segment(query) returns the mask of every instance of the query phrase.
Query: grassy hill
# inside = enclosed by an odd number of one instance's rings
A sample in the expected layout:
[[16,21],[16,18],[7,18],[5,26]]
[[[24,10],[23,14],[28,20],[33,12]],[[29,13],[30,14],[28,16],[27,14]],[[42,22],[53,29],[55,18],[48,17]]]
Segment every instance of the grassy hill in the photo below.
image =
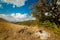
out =
[[[38,21],[28,21],[22,22],[21,21],[22,25],[20,23],[16,24],[11,23],[3,19],[0,19],[0,40],[41,40],[40,37],[36,36],[35,33],[37,30],[40,30],[48,32],[50,34],[50,38],[49,36],[48,40],[60,40],[60,35],[58,35],[53,31],[56,29],[52,30],[47,28],[41,25],[42,26],[38,26],[37,23],[35,26],[35,23]],[[30,23],[31,25],[27,25]],[[32,24],[34,24],[34,25],[33,27]],[[26,23],[27,23],[27,24],[26,25]],[[19,24],[19,25],[18,26],[18,24]],[[24,25],[23,26],[23,24],[24,24]]]
[[37,25],[37,21],[35,20],[29,20],[29,21],[17,22],[16,24],[22,25],[26,25],[30,26],[33,25]]
[[43,22],[39,22],[36,20],[28,20],[30,21],[18,22],[15,24],[24,25],[33,26],[38,25],[38,27],[41,27],[46,28],[50,30],[52,30],[59,35],[60,35],[60,28],[58,28],[58,26],[54,23],[52,23],[48,20],[47,20],[42,23]]

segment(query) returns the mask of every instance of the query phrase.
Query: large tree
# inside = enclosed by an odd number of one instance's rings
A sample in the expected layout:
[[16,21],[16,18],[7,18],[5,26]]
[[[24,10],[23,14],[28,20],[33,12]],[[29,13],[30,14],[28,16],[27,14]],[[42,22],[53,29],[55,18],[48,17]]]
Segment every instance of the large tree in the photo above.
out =
[[57,25],[60,25],[60,19],[59,21],[60,17],[60,11],[58,9],[56,4],[57,0],[39,0],[37,4],[34,5],[32,10],[33,10],[32,14],[35,18],[36,17],[37,20],[39,20],[39,22],[44,22],[46,20],[50,20],[48,21],[53,22]]

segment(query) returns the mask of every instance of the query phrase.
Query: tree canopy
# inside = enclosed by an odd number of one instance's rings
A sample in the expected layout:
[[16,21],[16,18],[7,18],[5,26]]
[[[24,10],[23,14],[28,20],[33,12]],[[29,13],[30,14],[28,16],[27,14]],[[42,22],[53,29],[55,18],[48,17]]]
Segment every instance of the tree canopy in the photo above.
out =
[[36,17],[37,20],[38,18],[39,22],[44,22],[45,20],[49,20],[50,22],[54,22],[57,26],[59,24],[60,26],[60,19],[59,21],[60,17],[60,11],[58,9],[56,4],[57,0],[39,0],[38,3],[33,6],[35,8],[31,9],[33,10],[32,14],[35,18]]

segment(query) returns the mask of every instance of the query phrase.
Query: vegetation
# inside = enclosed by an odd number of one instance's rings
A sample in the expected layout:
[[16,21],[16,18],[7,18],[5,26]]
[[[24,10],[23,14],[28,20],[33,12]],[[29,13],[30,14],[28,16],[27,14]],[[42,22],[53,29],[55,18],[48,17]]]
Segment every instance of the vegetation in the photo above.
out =
[[[32,13],[31,14],[34,18],[35,16],[37,20],[33,21],[26,21],[18,23],[18,24],[23,25],[28,25],[29,26],[34,25],[38,25],[39,27],[43,27],[54,31],[54,33],[56,33],[60,35],[60,16],[58,16],[60,13],[58,12],[57,11],[57,16],[55,16],[55,14],[50,10],[52,6],[47,6],[43,5],[46,4],[42,1],[40,1],[32,7],[35,7],[33,8],[32,9]],[[60,10],[60,5],[57,5],[57,9]],[[45,13],[47,12],[49,12],[46,16]],[[55,18],[58,17],[57,19]]]
[[17,22],[16,24],[22,25],[26,25],[30,26],[37,25],[37,21],[35,20],[29,20],[29,21]]
[[[34,8],[32,10],[32,14],[31,15],[35,17],[37,17],[35,18],[39,21],[37,22],[42,22],[42,23],[47,20],[49,20],[52,24],[54,22],[59,28],[60,24],[60,13],[59,9],[60,9],[59,5],[56,6],[52,5],[52,6],[48,4],[47,6],[44,2],[45,1],[40,0],[42,1],[39,1],[34,7],[33,5]],[[53,8],[54,8],[54,9],[53,10]]]
[[[60,25],[59,24],[56,24],[56,21],[58,22],[60,22],[60,19],[58,18],[58,21],[56,19],[55,15],[53,15],[53,12],[50,11],[48,15],[45,15],[46,12],[48,12],[48,7],[51,8],[52,6],[49,7],[49,6],[46,6],[44,4],[43,1],[40,1],[39,3],[36,4],[36,5],[34,5],[34,8],[32,9],[32,14],[31,14],[33,17],[36,17],[37,20],[29,20],[30,21],[18,22],[16,24],[12,24],[12,23],[8,22],[7,21],[3,20],[2,19],[0,20],[0,40],[40,40],[39,37],[38,38],[34,36],[34,34],[33,33],[37,30],[37,27],[38,29],[44,28],[46,30],[47,29],[47,31],[50,31],[53,32],[53,34],[51,32],[52,38],[49,39],[49,40],[60,40],[60,28],[59,27],[60,27]],[[60,10],[60,5],[57,6],[58,10]],[[16,24],[19,24],[19,25],[16,25]],[[23,25],[22,27],[21,25]],[[26,25],[28,25],[28,27]],[[56,35],[58,35],[57,37]],[[58,13],[59,14],[59,13]],[[25,25],[25,26],[24,25]],[[59,27],[58,26],[59,26]],[[36,27],[36,28],[35,28]],[[54,36],[53,35],[54,35]]]
[[[49,22],[48,20],[43,23],[41,23],[41,22],[37,23],[38,21],[35,20],[35,21],[32,20],[32,21],[31,20],[30,21],[25,21],[25,22],[17,23],[17,24],[13,24],[13,23],[8,22],[4,20],[0,20],[0,40],[40,40],[40,38],[34,35],[35,32],[38,30],[42,29],[43,30],[44,29],[45,32],[47,30],[47,32],[49,32],[51,35],[53,35],[49,40],[59,40],[60,39],[60,32],[59,29],[57,27],[54,23]],[[19,24],[18,26],[17,24]],[[37,26],[39,24],[39,26]],[[28,26],[26,26],[27,24]],[[58,34],[58,36],[56,36]],[[33,26],[33,25],[35,25]],[[52,37],[54,37],[52,38]],[[21,25],[22,24],[22,25]],[[50,31],[50,32],[49,31]],[[53,39],[54,38],[54,39]]]

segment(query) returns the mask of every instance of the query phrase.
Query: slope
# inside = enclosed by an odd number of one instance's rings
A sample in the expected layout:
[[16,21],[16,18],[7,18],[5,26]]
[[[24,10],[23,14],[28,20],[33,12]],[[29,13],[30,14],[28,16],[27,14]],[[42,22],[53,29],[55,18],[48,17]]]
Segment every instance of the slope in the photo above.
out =
[[[41,40],[42,37],[44,40],[59,40],[60,37],[55,34],[54,33],[52,30],[48,30],[49,29],[43,28],[43,27],[38,27],[36,24],[35,26],[17,25],[17,24],[13,24],[13,23],[11,23],[3,19],[0,19],[0,40]],[[40,35],[41,34],[41,31],[44,31],[42,32],[43,35]],[[49,34],[49,37],[45,35],[48,35]],[[44,39],[44,38],[47,38],[47,39]],[[45,34],[44,34],[45,33]],[[47,34],[46,34],[47,33]]]

